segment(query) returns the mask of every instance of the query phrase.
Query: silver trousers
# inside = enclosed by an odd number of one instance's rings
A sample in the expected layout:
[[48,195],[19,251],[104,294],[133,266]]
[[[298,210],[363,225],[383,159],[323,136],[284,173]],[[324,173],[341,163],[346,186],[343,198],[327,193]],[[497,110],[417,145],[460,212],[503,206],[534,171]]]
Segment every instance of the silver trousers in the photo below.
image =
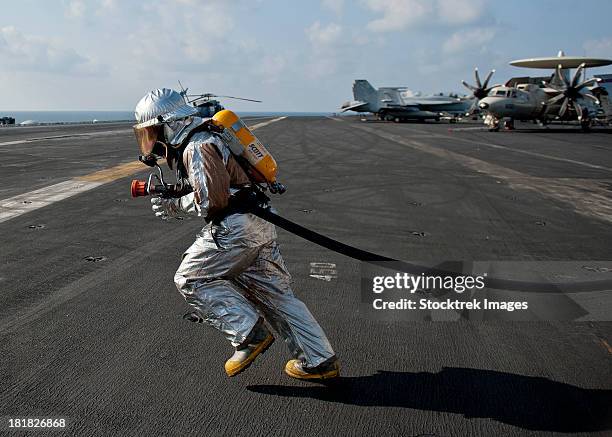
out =
[[[261,235],[275,235],[274,226],[248,214],[230,216],[219,225],[207,226],[198,234],[196,240],[185,253],[175,276],[176,286],[185,299],[207,323],[223,333],[226,338],[235,346],[243,343],[261,316],[285,341],[293,357],[302,360],[305,365],[314,367],[334,356],[334,352],[324,332],[304,303],[294,296],[290,285],[291,277],[287,270],[275,239],[265,242],[261,241]],[[252,235],[257,229],[261,232]]]

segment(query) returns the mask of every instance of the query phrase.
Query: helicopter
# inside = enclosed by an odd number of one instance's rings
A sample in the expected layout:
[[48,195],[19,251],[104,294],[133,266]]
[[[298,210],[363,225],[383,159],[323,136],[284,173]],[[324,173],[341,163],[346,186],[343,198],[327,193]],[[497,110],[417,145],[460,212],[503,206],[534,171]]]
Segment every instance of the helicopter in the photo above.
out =
[[218,112],[224,109],[224,107],[217,98],[226,98],[251,102],[262,103],[261,100],[250,99],[226,95],[218,95],[213,93],[193,94],[188,94],[188,88],[183,87],[180,81],[178,82],[181,89],[180,93],[187,103],[198,109],[199,116],[203,118],[209,118]]

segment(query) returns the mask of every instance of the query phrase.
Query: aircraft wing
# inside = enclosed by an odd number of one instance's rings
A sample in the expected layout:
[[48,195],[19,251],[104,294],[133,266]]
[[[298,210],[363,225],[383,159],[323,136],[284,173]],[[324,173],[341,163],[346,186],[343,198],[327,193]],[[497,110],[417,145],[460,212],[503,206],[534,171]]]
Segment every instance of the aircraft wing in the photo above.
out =
[[340,112],[353,111],[360,110],[358,109],[362,108],[367,105],[367,102],[359,101],[352,101],[342,105]]
[[418,99],[420,100],[412,100],[407,104],[409,105],[430,106],[432,107],[444,105],[449,105],[454,104],[460,102],[460,100],[459,99],[437,100],[438,99],[434,100]]
[[418,107],[419,110],[440,113],[444,112],[447,113],[464,113],[472,106],[471,102],[464,101],[458,98],[441,98],[436,96],[436,98],[427,98],[411,99],[406,102],[406,106],[413,107]]

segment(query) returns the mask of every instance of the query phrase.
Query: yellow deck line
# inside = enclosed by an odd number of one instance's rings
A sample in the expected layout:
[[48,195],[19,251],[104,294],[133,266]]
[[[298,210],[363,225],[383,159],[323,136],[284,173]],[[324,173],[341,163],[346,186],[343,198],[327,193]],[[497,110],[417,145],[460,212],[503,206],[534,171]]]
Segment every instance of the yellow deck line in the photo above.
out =
[[147,170],[147,168],[140,161],[134,161],[132,162],[126,163],[110,168],[98,171],[87,175],[77,177],[74,179],[94,182],[109,182],[140,172]]

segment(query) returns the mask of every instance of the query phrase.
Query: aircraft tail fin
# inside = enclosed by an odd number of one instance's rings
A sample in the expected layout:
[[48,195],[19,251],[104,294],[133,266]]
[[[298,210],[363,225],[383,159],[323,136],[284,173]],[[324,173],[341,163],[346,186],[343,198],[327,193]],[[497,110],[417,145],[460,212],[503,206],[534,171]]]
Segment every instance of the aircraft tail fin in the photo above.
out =
[[375,102],[377,98],[377,90],[366,80],[355,80],[353,87],[353,94],[355,99],[361,101],[371,103]]

